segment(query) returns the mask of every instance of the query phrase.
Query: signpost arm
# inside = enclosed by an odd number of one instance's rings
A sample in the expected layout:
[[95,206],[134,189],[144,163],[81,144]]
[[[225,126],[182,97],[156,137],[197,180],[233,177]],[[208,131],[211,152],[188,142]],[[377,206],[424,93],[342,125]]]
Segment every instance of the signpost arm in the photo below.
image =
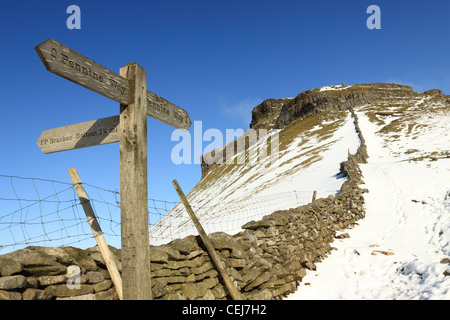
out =
[[152,299],[150,270],[148,208],[147,177],[147,140],[146,71],[137,64],[132,62],[120,69],[120,75],[129,81],[130,93],[130,105],[120,105],[120,185],[121,207],[121,231],[123,294],[124,300],[148,300]]

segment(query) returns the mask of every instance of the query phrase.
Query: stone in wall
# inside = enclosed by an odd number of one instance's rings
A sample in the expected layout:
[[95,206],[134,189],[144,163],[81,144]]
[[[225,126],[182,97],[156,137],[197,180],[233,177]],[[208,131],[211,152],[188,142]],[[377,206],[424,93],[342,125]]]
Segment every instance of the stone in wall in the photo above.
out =
[[[87,250],[71,247],[60,247],[56,248],[32,246],[9,253],[0,256],[0,300],[39,300],[62,299],[77,299],[89,297],[99,299],[118,299],[108,272],[101,261],[97,258],[98,264],[92,256],[97,256],[98,250],[96,246]],[[67,284],[69,275],[67,271],[69,266],[76,266],[80,267],[79,282],[79,288]],[[119,260],[116,255],[115,259]]]

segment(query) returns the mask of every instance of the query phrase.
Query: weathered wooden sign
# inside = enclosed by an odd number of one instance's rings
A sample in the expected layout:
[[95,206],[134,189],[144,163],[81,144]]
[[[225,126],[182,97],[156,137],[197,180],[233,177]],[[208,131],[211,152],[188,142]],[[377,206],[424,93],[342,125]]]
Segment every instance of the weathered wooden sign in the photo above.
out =
[[186,130],[191,126],[191,121],[186,111],[153,93],[147,90],[146,71],[134,62],[122,67],[119,75],[52,39],[50,39],[35,47],[47,70],[120,103],[120,115],[61,127],[44,131],[36,142],[44,153],[49,153],[115,142],[120,142],[120,190],[121,212],[121,238],[123,293],[123,299],[152,299],[151,287],[149,247],[147,164],[147,115],[180,129]]
[[38,140],[37,143],[43,153],[51,153],[99,145],[117,142],[119,142],[119,116],[115,116],[106,118],[84,122],[52,129],[44,130]]
[[161,121],[175,128],[184,130],[188,130],[191,125],[191,121],[187,112],[183,109],[170,102],[155,94],[147,90],[147,115],[151,117]]
[[[125,105],[131,104],[132,100],[128,81],[121,76],[53,39],[49,39],[35,47],[35,49],[47,70],[64,78],[111,99]],[[147,90],[146,102],[147,106],[147,115],[179,129],[188,130],[191,124],[191,121],[187,112],[183,109],[155,94]]]

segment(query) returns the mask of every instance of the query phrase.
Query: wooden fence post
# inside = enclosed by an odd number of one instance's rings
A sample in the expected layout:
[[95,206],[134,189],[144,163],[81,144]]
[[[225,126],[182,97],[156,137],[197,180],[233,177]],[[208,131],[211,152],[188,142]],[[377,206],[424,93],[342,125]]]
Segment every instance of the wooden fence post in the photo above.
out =
[[316,198],[317,194],[317,191],[314,191],[313,194],[312,198],[312,202],[314,202]]
[[120,300],[124,299],[123,298],[122,291],[122,280],[120,274],[116,265],[113,259],[109,248],[103,235],[100,225],[99,225],[87,194],[83,186],[80,178],[76,168],[70,168],[69,171],[74,187],[77,193],[84,211],[86,215],[87,219],[95,238],[108,270]]
[[216,267],[231,295],[234,300],[243,300],[239,291],[237,290],[227,272],[222,262],[218,256],[213,245],[211,241],[204,230],[181,189],[176,180],[173,180],[173,184],[190,217],[192,220],[208,252]]
[[132,62],[120,69],[120,75],[127,79],[130,87],[130,103],[126,105],[120,105],[120,123],[119,127],[120,157],[120,190],[121,212],[121,235],[123,294],[125,300],[152,300],[150,268],[150,254],[148,208],[147,165],[147,90],[146,71],[137,64]]

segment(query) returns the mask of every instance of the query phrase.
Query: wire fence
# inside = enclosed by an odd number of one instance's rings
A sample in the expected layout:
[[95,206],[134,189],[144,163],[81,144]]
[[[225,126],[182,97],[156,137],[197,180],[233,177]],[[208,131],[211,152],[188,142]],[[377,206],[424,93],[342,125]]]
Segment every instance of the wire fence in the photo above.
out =
[[[231,202],[221,202],[214,204],[208,204],[200,206],[191,203],[192,208],[202,225],[206,233],[216,232],[220,231],[232,234],[242,231],[241,226],[252,220],[259,220],[264,216],[272,213],[277,210],[293,208],[310,202],[312,198],[312,191],[291,191],[258,197],[254,197],[249,199]],[[166,243],[175,239],[198,234],[194,224],[187,213],[182,203],[179,203],[150,229],[150,242],[156,245]]]
[[[82,246],[92,242],[93,236],[74,188],[72,184],[52,180],[0,175],[0,253],[8,252],[32,245],[47,246],[56,246],[73,245]],[[120,234],[120,223],[118,230],[115,212],[116,205],[114,201],[117,197],[113,192],[103,192],[104,196],[92,200],[92,204],[96,207],[101,207],[102,214],[98,218],[105,234]],[[95,187],[98,195],[102,189]],[[105,196],[110,196],[110,199],[105,199]]]
[[[81,248],[87,248],[97,245],[76,192],[72,183],[36,178],[0,175],[0,255],[29,246],[75,246]],[[312,191],[293,191],[236,201],[201,205],[190,203],[207,233],[221,231],[233,234],[240,231],[242,225],[252,220],[260,220],[263,216],[278,210],[293,208],[311,201]],[[167,243],[174,239],[182,238],[188,235],[198,234],[183,205],[179,202],[148,199],[150,243],[156,245]],[[83,183],[100,226],[108,244],[120,249],[120,193],[116,190],[110,190]],[[331,190],[323,193],[331,193]]]

